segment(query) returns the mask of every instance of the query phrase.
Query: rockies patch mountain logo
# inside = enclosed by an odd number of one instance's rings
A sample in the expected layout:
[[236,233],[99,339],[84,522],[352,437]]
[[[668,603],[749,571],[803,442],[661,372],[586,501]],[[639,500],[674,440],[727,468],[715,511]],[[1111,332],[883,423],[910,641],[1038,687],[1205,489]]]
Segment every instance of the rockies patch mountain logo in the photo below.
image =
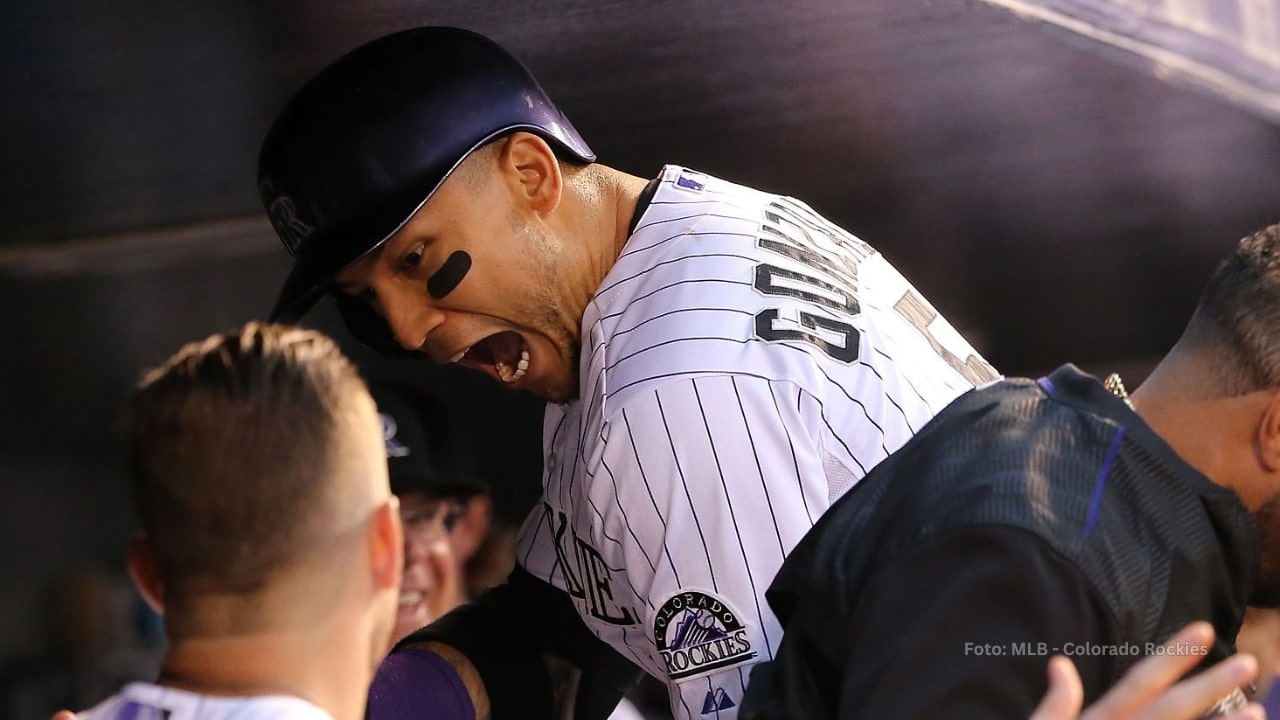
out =
[[758,655],[752,648],[748,630],[723,600],[707,593],[696,591],[682,591],[665,602],[655,616],[653,626],[654,640],[672,680],[680,680],[699,676],[749,661]]

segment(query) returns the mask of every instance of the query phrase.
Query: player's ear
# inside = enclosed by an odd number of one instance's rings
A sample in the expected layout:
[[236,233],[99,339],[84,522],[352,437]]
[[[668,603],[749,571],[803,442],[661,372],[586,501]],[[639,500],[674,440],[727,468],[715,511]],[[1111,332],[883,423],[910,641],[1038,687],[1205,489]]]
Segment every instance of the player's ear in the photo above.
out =
[[130,576],[142,597],[153,610],[161,615],[164,611],[163,588],[154,551],[148,538],[143,534],[139,533],[130,540],[127,552],[127,567]]
[[403,530],[399,514],[399,501],[393,494],[387,501],[375,509],[368,525],[366,540],[369,554],[370,566],[375,586],[379,589],[395,589],[399,587],[403,570],[404,548]]
[[1259,459],[1264,469],[1271,473],[1280,472],[1280,390],[1273,389],[1258,426],[1256,441],[1258,449]]
[[499,157],[500,166],[512,189],[520,201],[539,214],[548,214],[559,205],[563,190],[563,179],[559,163],[552,148],[542,137],[528,132],[518,131],[507,137]]
[[462,502],[463,512],[456,522],[450,534],[450,541],[456,555],[464,563],[474,557],[487,536],[492,514],[492,500],[487,494],[477,494]]

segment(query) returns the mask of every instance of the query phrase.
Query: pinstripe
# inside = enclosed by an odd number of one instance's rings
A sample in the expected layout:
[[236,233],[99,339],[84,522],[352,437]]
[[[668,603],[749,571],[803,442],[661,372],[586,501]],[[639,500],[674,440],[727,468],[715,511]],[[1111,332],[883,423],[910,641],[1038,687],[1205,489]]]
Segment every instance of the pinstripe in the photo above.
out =
[[643,354],[656,351],[675,344],[698,342],[723,342],[735,344],[744,344],[748,341],[742,341],[727,337],[705,336],[694,336],[690,337],[675,338],[643,347],[632,353],[620,356],[613,363],[608,366],[607,370],[614,370],[622,363],[635,358]]
[[[836,432],[825,415],[825,409],[822,418],[824,424],[830,432],[832,437],[843,447],[846,453],[858,466],[860,472],[865,475],[867,468],[859,457],[852,450],[848,445],[847,441]],[[889,452],[882,442],[881,447],[887,457]],[[820,408],[825,408],[821,401],[815,399]]]
[[[649,244],[636,243],[635,247],[630,247],[631,243],[620,254],[618,260],[631,259],[638,255],[667,246],[672,243],[685,237],[683,231],[654,241]],[[632,237],[639,237],[641,232],[641,228],[637,228],[637,232]],[[715,207],[716,203],[699,203]],[[703,217],[706,213],[698,213],[694,217]],[[659,223],[651,222],[646,224],[651,226]]]
[[[790,434],[786,434],[791,459],[794,472],[793,476],[796,481],[797,491],[811,526],[816,520],[811,509],[808,504],[808,500],[803,486],[798,457],[793,440]],[[779,426],[785,427],[781,408],[778,403],[776,390],[771,395],[776,412]],[[797,409],[799,412],[801,392],[798,388],[796,392],[797,398]],[[771,380],[769,384],[772,391],[776,388],[776,382]]]
[[[667,265],[685,262],[689,260],[716,258],[730,258],[748,261],[753,260],[750,256],[728,253],[704,253],[679,257],[657,263],[648,269],[652,270]],[[639,272],[630,276],[621,278],[610,285],[601,288],[598,293],[606,293],[615,290],[624,285],[644,277],[648,272]],[[679,237],[688,237],[697,235],[700,233],[687,233]],[[705,235],[726,235],[726,233],[701,233]],[[746,238],[750,235],[741,234]],[[736,283],[740,284],[750,284],[748,283]],[[645,297],[641,295],[638,299]]]
[[662,526],[664,539],[662,549],[666,555],[677,584],[680,584],[679,574],[667,542],[667,523],[653,495],[652,488],[647,475],[644,470],[640,454],[636,448],[634,436],[624,408],[621,415],[628,434],[628,441],[635,458],[636,465],[639,470],[654,511]]
[[[904,383],[921,403],[932,408],[932,404],[928,402],[922,393],[918,390],[910,377],[902,377]],[[904,421],[911,427],[910,421],[905,412],[896,400],[891,396],[885,396],[904,414]],[[878,347],[872,349],[875,353],[889,362],[894,362],[894,359]],[[915,428],[910,431],[915,435]]]
[[663,408],[660,394],[655,393],[655,399],[658,405],[658,409],[670,448],[685,496],[688,501],[691,514],[694,520],[706,558],[709,577],[711,581],[713,590],[719,590],[716,579],[710,551],[707,545],[706,538],[697,515],[696,506],[689,491],[688,482],[681,468],[679,456],[675,448],[675,443],[671,433],[671,428]]
[[[562,480],[561,486],[565,488],[564,494],[572,499],[577,497],[581,494],[575,490],[575,484],[580,474],[578,470],[582,459],[580,452],[568,453],[569,462],[565,462],[565,457],[558,458],[558,465],[557,469],[563,477],[567,471],[567,480]],[[583,417],[579,415],[573,419],[577,422],[576,433],[576,444],[578,448],[582,447],[584,438]],[[571,505],[567,503],[563,507],[570,507]],[[580,413],[581,408],[577,408]],[[574,502],[570,499],[569,503]]]
[[[614,544],[620,547],[626,547],[623,543],[609,534],[604,527],[604,517],[591,497],[586,496],[585,499],[592,510],[596,518],[601,521],[598,526],[602,537]],[[612,572],[624,573],[625,568],[608,566]],[[624,574],[624,578],[630,587],[630,578]],[[641,597],[633,586],[631,591],[636,593],[637,597]],[[654,565],[650,562],[651,569]],[[648,559],[646,554],[646,560]]]
[[[707,213],[696,213],[688,215],[669,217],[640,224],[635,229],[636,234],[655,226],[672,222],[677,222],[699,218],[718,218],[732,220],[741,219],[736,215],[709,212]],[[661,240],[651,245],[641,245],[620,254],[620,258],[629,256],[636,253],[645,251],[665,244],[670,240],[682,237],[683,233]],[[700,206],[711,203],[699,202]],[[677,203],[681,205],[686,205],[692,203]]]
[[[746,435],[757,470],[761,486],[778,542],[780,557],[785,556],[786,552],[782,539],[778,521],[764,476],[764,472],[760,462],[759,452],[750,429],[750,423],[738,389],[737,376],[730,376],[738,406],[744,426],[747,430]],[[797,468],[796,478],[799,479],[799,473]],[[793,454],[795,448],[791,445]],[[790,446],[790,437],[787,442]]]
[[679,695],[681,705],[685,712],[684,717],[692,718],[697,716],[690,708],[683,694]]
[[[847,443],[825,417],[825,406],[815,398],[815,402],[822,408],[824,422],[825,426],[831,433],[858,467],[862,474],[866,473],[867,468],[851,449]],[[657,375],[647,380],[651,381],[663,379],[672,380],[680,378],[690,378],[713,374],[724,374],[724,371],[714,370],[696,370],[664,375]],[[878,430],[882,439],[884,435],[883,428],[874,421],[862,402],[850,397],[851,402],[860,408],[866,421]],[[744,372],[731,373],[738,376],[768,380],[769,378]],[[886,456],[890,453],[881,441],[881,448]]]
[[675,315],[685,313],[723,313],[744,315],[749,317],[753,314],[747,311],[730,308],[717,308],[713,309],[705,308],[680,308],[655,315],[631,327],[614,332],[613,337],[618,337],[635,331],[647,325],[652,322],[668,318]]
[[[556,447],[559,443],[559,439],[564,431],[567,422],[569,418],[567,414],[562,414],[554,430],[551,435],[551,443],[550,447]],[[564,490],[561,486],[561,495],[559,499],[561,507],[565,507],[565,498],[563,495]],[[560,487],[559,482],[555,486]]]
[[[587,495],[586,500],[596,518],[601,521],[598,525],[602,537],[621,548],[625,549],[626,545],[610,535],[605,528],[604,517],[591,497]],[[611,571],[621,575],[634,595],[643,603],[652,607],[651,600],[639,593],[632,583],[629,575],[625,572],[626,568],[608,566]],[[647,553],[644,553],[651,569],[655,569],[652,561],[648,558]],[[632,537],[643,547],[632,531]]]
[[[712,449],[712,455],[715,462],[721,485],[724,490],[724,502],[728,509],[734,532],[740,549],[744,567],[752,592],[757,617],[760,624],[759,628],[768,644],[768,635],[765,629],[766,620],[760,605],[761,592],[757,588],[747,555],[746,546],[743,540],[732,500],[732,495],[723,472],[723,468],[715,440],[712,434],[710,422],[707,417],[705,407],[702,402],[697,379],[692,384],[705,430]],[[777,521],[773,518],[775,525]]]
[[[649,660],[647,653],[643,648],[650,645],[645,638],[642,638],[639,644],[634,643],[629,640],[626,634],[626,628],[623,627],[624,646],[618,650],[627,654],[633,659],[638,667],[644,667]],[[600,637],[600,631],[595,631],[596,637],[607,643],[607,639]]]
[[[882,396],[892,404],[899,412],[902,416],[902,419],[909,429],[913,436],[915,432],[911,425],[910,419],[900,403],[889,393],[882,393]],[[882,385],[885,384],[884,378],[880,371],[874,364],[860,360],[859,365],[868,369],[880,381]],[[892,362],[892,358],[881,353],[883,357]],[[919,398],[923,403],[923,397]]]
[[[634,299],[636,301],[644,300],[663,292],[678,287],[692,285],[737,285],[750,287],[750,283],[739,281],[711,278],[713,279],[690,279],[677,281],[661,287],[656,288],[649,292]],[[726,308],[694,308],[699,310],[720,311],[726,310]],[[609,320],[614,316],[610,316],[601,319]]]
[[[623,390],[642,382],[652,382],[656,380],[671,379],[686,377],[694,377],[709,374],[727,374],[724,369],[716,368],[702,368],[670,373],[656,374],[614,390],[615,395]],[[857,405],[862,411],[864,418],[883,436],[885,431],[871,416],[862,402],[845,391],[846,398],[853,404]],[[770,377],[741,371],[730,374],[746,377],[752,377],[769,381]],[[751,342],[761,342],[759,341],[747,341]]]
[[[666,374],[656,374],[649,377],[644,377],[613,389],[611,393],[615,395],[632,386],[658,379],[692,375],[730,372],[723,368],[699,368]],[[806,349],[783,343],[774,343],[756,338],[741,340],[726,338],[699,338],[708,341],[718,341],[732,344],[743,345],[759,343],[766,343],[789,352],[798,353],[808,356],[810,351]],[[841,383],[832,377],[825,369],[819,368],[819,372],[835,387],[840,389],[846,399],[860,406],[867,420],[883,434],[883,428],[867,414],[865,406]],[[742,376],[770,379],[766,376],[753,374],[745,371],[733,373]],[[902,414],[902,421],[907,422],[906,413],[899,403],[893,402],[893,406]],[[612,371],[623,358],[608,367]]]
[[[521,562],[521,566],[527,568],[530,566],[530,557],[535,547],[539,546],[537,541],[541,538],[541,529],[544,525],[546,520],[546,514],[543,512],[536,512],[537,508],[534,516],[538,518],[532,531],[531,539],[528,547]],[[546,579],[550,582],[550,577]]]
[[[603,463],[602,467],[610,479],[611,485],[614,490],[615,503],[626,524],[629,533],[649,565],[651,571],[656,572],[656,565],[649,555],[646,545],[638,537],[623,504],[619,493],[615,476],[609,468],[607,463]],[[652,603],[646,597],[642,599],[652,607]],[[666,547],[664,542],[663,549]]]

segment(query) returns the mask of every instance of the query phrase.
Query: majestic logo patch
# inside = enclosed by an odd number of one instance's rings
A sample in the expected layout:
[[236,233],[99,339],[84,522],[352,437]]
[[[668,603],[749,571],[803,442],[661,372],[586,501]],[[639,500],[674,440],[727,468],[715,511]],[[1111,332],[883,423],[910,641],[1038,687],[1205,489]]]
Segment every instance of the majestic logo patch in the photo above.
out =
[[737,706],[722,687],[718,687],[713,691],[708,691],[704,699],[701,714],[706,715],[730,709]]
[[169,709],[148,705],[131,700],[127,700],[120,705],[116,712],[116,719],[121,720],[168,720],[171,714]]
[[664,661],[670,678],[677,681],[696,677],[747,662],[756,657],[750,641],[748,630],[724,601],[710,594],[687,589],[672,597],[663,604],[654,617],[653,630],[655,643]]

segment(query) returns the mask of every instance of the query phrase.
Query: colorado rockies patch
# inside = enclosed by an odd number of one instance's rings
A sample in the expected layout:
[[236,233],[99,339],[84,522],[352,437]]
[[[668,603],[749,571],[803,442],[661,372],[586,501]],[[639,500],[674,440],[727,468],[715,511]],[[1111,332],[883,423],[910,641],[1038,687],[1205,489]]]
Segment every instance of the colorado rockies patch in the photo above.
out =
[[655,644],[662,657],[671,680],[680,681],[698,677],[751,661],[757,654],[752,648],[747,627],[725,601],[709,593],[695,590],[682,590],[664,603],[654,616],[652,628]]

